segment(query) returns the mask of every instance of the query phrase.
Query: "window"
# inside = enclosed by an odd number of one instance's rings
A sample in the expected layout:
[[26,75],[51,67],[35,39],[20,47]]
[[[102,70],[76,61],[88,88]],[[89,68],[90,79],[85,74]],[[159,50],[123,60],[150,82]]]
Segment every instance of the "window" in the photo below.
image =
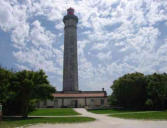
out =
[[58,104],[58,100],[56,98],[54,101],[54,105],[57,106]]
[[91,99],[91,102],[94,102],[94,99]]
[[47,104],[47,100],[45,100],[43,104],[45,107]]
[[104,103],[104,99],[101,99],[101,105],[105,104]]

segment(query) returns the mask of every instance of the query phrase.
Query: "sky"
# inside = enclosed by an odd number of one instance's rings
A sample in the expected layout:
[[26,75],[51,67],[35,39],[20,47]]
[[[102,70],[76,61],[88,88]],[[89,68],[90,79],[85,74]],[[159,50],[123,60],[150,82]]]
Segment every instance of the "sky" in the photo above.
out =
[[167,72],[167,0],[0,0],[0,65],[6,68],[17,70],[21,70],[25,69],[30,70],[35,70],[43,69],[46,73],[51,84],[56,87],[58,91],[62,90],[63,60],[64,34],[64,25],[62,21],[63,17],[66,13],[67,8],[72,7],[75,9],[75,15],[79,17],[78,28],[78,51],[79,85],[79,90],[101,90],[103,87],[110,95],[111,91],[110,87],[115,80],[127,73],[138,72],[149,74],[156,72],[160,73]]

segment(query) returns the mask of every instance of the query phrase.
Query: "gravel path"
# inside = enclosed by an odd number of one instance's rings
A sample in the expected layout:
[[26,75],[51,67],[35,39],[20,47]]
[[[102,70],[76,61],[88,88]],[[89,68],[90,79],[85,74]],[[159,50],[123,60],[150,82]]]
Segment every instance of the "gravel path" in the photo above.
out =
[[108,115],[94,114],[89,112],[82,108],[79,108],[74,110],[80,113],[84,116],[96,118],[96,121],[86,123],[62,124],[42,124],[34,125],[27,128],[167,128],[167,121],[156,121],[136,120],[122,119],[111,117],[106,116]]

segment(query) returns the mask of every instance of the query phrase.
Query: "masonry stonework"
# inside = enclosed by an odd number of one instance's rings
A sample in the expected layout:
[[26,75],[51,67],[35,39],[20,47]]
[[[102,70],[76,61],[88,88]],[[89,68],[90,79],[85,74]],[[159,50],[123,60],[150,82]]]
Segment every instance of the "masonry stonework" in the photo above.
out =
[[64,57],[63,74],[63,91],[78,91],[78,70],[77,53],[77,26],[78,20],[77,16],[74,15],[74,10],[71,8],[70,7],[67,11],[67,15],[65,17],[64,15],[63,21],[65,25],[64,30]]

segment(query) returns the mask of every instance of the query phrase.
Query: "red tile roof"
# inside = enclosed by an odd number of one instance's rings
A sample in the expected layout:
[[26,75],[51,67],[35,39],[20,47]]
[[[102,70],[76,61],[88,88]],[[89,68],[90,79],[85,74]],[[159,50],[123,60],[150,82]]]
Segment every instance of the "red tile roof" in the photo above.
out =
[[66,97],[105,97],[106,96],[104,92],[100,92],[86,93],[87,92],[83,93],[60,93],[62,92],[53,94],[54,97],[64,98],[63,97],[65,98]]

